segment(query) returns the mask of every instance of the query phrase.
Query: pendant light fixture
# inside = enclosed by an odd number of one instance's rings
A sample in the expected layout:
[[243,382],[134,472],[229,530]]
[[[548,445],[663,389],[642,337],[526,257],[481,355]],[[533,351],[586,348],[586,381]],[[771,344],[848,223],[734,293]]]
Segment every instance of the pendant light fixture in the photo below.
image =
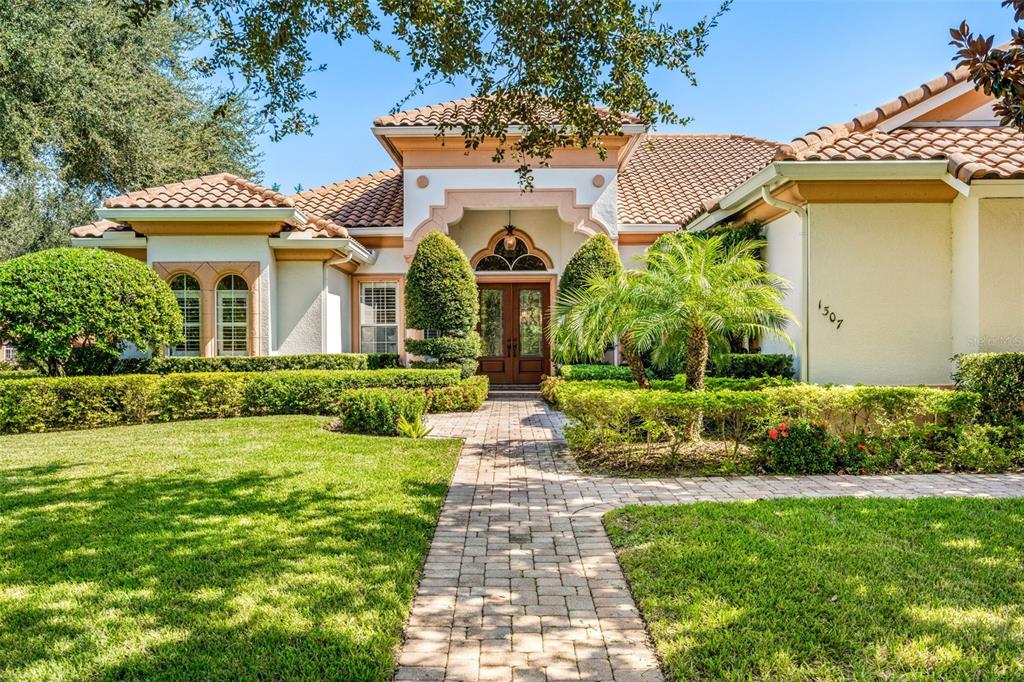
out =
[[504,228],[507,231],[503,241],[505,251],[512,252],[516,249],[517,238],[514,234],[515,229],[516,229],[511,220],[511,210],[508,211],[508,221]]

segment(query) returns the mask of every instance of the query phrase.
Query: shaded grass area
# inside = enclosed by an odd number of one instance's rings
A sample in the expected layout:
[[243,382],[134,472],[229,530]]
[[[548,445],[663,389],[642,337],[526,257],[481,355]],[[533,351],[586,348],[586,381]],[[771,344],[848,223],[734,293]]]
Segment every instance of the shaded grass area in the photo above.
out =
[[834,498],[812,500],[775,500],[750,503],[706,503],[665,507],[631,507],[607,513],[605,523],[640,609],[645,616],[666,671],[676,680],[707,679],[865,680],[870,679],[1024,679],[1024,499],[928,499],[910,500]]
[[0,437],[0,679],[249,679],[384,680],[390,677],[403,625],[459,449],[457,441],[391,439],[342,435],[326,432],[324,418],[289,416],[120,427],[90,431]]

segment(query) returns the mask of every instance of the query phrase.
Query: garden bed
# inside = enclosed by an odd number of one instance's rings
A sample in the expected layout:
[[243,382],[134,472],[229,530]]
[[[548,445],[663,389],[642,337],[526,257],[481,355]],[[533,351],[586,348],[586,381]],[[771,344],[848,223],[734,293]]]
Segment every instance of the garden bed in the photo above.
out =
[[0,678],[7,680],[68,679],[231,679],[385,680],[391,676],[403,626],[460,447],[458,441],[394,439],[341,435],[326,431],[324,417],[288,416],[129,426],[88,431],[0,437],[0,545]]
[[1021,607],[1020,577],[1024,569],[1024,536],[1020,531],[1024,499],[928,499],[911,500],[833,498],[818,500],[777,500],[748,503],[706,503],[665,507],[629,507],[606,514],[605,525],[670,680],[714,679],[1018,679],[1024,676],[1024,612]]

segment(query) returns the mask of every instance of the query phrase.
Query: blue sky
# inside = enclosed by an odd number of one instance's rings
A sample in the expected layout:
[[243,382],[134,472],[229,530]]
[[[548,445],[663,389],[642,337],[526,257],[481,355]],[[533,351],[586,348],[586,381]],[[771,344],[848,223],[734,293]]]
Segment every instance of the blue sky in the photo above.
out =
[[[943,0],[833,2],[829,0],[736,0],[712,36],[707,55],[695,62],[699,83],[695,89],[681,75],[659,71],[650,79],[655,89],[670,101],[680,114],[694,118],[689,126],[663,128],[659,132],[738,133],[785,141],[823,124],[843,122],[938,75],[951,66],[947,29],[966,17],[975,29],[1005,40],[1012,26],[1012,12],[995,0]],[[365,41],[357,38],[341,47],[325,36],[309,44],[315,62],[328,64],[328,71],[315,74],[310,82],[319,95],[308,107],[320,117],[312,136],[292,136],[277,142],[262,140],[264,182],[279,182],[284,192],[299,184],[308,188],[389,167],[394,164],[368,130],[374,118],[387,112],[408,93],[416,76],[409,67],[373,52]],[[714,9],[716,3],[682,0],[663,0],[662,18],[681,27]],[[467,94],[461,89],[441,85],[410,102],[412,106],[451,99]]]

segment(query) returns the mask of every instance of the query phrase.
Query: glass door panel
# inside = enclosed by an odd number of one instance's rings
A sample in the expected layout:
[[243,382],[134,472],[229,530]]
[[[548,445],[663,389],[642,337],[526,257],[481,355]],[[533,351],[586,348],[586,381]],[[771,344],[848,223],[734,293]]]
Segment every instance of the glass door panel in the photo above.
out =
[[543,355],[543,315],[542,292],[536,289],[520,289],[519,294],[519,356],[524,357],[534,357]]
[[504,290],[495,288],[485,288],[480,290],[480,322],[481,352],[482,356],[497,357],[505,355],[504,342]]

